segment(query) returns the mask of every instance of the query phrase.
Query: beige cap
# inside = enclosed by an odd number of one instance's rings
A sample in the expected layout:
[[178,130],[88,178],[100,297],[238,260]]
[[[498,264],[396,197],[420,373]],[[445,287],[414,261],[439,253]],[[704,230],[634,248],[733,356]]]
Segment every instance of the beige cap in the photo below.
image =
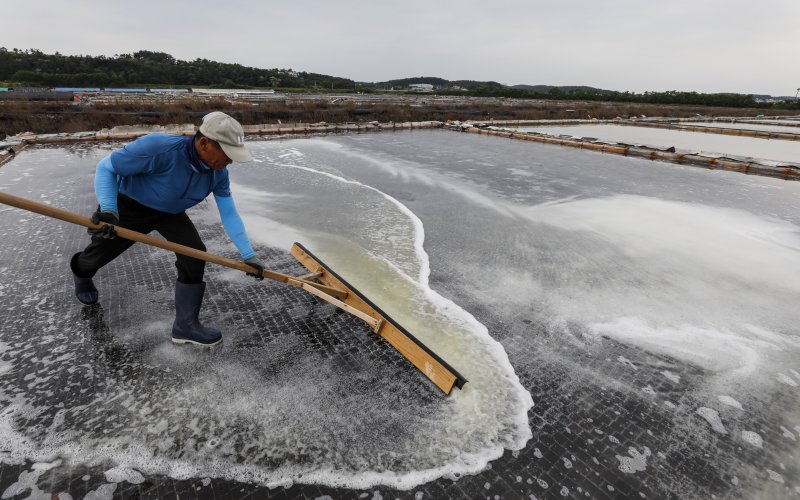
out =
[[205,136],[217,142],[228,157],[235,162],[242,163],[254,160],[249,152],[244,146],[244,131],[240,123],[230,116],[220,111],[214,111],[204,116],[199,131]]

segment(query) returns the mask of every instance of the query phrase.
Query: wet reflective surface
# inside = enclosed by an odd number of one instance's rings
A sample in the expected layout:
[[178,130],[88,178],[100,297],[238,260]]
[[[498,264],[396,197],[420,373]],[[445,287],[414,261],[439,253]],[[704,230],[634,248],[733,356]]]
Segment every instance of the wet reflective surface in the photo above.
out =
[[[289,486],[314,499],[310,483],[357,489],[313,490],[320,494],[358,497],[366,486],[400,498],[560,496],[607,498],[637,496],[789,498],[800,488],[796,439],[800,433],[797,301],[800,297],[800,218],[799,185],[789,182],[444,131],[428,131],[259,142],[251,144],[257,163],[232,167],[233,193],[258,252],[278,271],[303,273],[285,251],[298,239],[471,380],[463,390],[446,399],[360,323],[290,286],[254,283],[240,273],[210,266],[204,318],[225,331],[224,348],[212,351],[185,350],[169,343],[174,269],[168,253],[136,247],[100,272],[101,307],[82,309],[73,301],[66,262],[87,241],[83,230],[0,207],[1,392],[0,441],[5,469],[1,487],[21,489],[35,475],[46,494],[68,489],[57,477],[68,467],[89,476],[92,490],[135,484],[147,497],[173,481],[234,498],[242,481]],[[32,150],[0,169],[1,189],[82,213],[92,211],[92,166],[107,152],[84,148]],[[235,257],[210,201],[191,212],[210,251]]]

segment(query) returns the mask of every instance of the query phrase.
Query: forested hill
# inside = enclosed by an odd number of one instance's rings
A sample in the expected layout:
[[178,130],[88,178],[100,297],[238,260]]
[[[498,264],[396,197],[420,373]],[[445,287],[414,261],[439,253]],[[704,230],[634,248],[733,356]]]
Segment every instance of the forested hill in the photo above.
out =
[[708,94],[676,91],[635,93],[605,90],[584,86],[504,85],[494,81],[450,80],[434,77],[406,78],[374,83],[356,82],[350,79],[286,69],[262,69],[198,58],[192,61],[179,60],[166,53],[141,50],[130,54],[120,54],[112,57],[79,55],[47,54],[35,49],[24,50],[0,48],[0,82],[8,82],[12,85],[55,87],[168,87],[267,88],[366,92],[392,90],[407,91],[411,83],[430,83],[436,93],[467,96],[584,100],[589,101],[633,102],[659,104],[684,104],[738,107],[775,107],[800,109],[800,101],[795,100],[777,103],[757,102],[752,95],[729,93]]
[[492,88],[499,89],[506,88],[506,86],[497,82],[491,81],[457,80],[448,80],[436,77],[427,77],[422,76],[416,77],[390,80],[366,85],[372,85],[378,88],[392,87],[397,88],[406,88],[412,84],[430,84],[439,89],[447,89],[457,87],[464,89],[472,90],[478,88]]
[[348,79],[312,73],[294,71],[290,69],[262,69],[201,59],[190,61],[179,60],[166,53],[145,51],[110,56],[79,56],[56,54],[46,54],[36,49],[24,50],[0,48],[0,80],[43,86],[84,86],[95,87],[118,86],[198,86],[237,87],[334,88],[353,88],[354,82]]
[[375,83],[357,82],[349,79],[313,73],[295,71],[291,69],[262,69],[201,59],[183,61],[163,52],[141,51],[109,57],[54,54],[47,54],[35,49],[25,50],[14,49],[10,50],[0,47],[0,81],[16,82],[30,85],[47,86],[124,87],[178,86],[182,87],[203,86],[227,88],[240,87],[270,87],[318,89],[353,89],[357,87],[361,90],[393,88],[406,90],[411,83],[430,83],[440,90],[458,86],[464,89],[486,88],[501,89],[503,85],[496,82],[482,82],[465,80],[453,81],[435,77],[407,78]]

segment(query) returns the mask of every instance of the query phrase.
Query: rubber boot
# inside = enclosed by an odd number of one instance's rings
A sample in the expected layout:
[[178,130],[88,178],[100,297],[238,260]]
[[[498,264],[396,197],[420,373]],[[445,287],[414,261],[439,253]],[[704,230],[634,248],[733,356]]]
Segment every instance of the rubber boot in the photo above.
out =
[[72,271],[75,289],[75,295],[80,302],[87,305],[91,305],[98,302],[99,294],[91,278],[79,276],[80,272],[77,266],[77,260],[81,252],[74,254],[70,261],[70,267]]
[[221,331],[203,326],[199,321],[198,316],[201,307],[205,289],[205,283],[191,284],[176,281],[175,295],[176,317],[173,325],[172,342],[178,344],[188,343],[205,346],[212,346],[218,344],[222,341]]

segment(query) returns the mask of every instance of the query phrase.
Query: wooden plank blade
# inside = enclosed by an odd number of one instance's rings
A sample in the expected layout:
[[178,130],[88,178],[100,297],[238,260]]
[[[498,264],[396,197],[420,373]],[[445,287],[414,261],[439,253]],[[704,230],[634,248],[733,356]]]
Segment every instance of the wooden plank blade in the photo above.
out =
[[[378,321],[377,333],[387,341],[439,388],[446,394],[450,394],[454,386],[461,389],[467,380],[447,363],[353,287],[299,243],[294,243],[290,252],[302,265],[312,272],[322,272],[317,278],[323,283],[328,286],[347,291],[347,297],[341,301]],[[374,327],[374,323],[362,318],[367,322]]]

